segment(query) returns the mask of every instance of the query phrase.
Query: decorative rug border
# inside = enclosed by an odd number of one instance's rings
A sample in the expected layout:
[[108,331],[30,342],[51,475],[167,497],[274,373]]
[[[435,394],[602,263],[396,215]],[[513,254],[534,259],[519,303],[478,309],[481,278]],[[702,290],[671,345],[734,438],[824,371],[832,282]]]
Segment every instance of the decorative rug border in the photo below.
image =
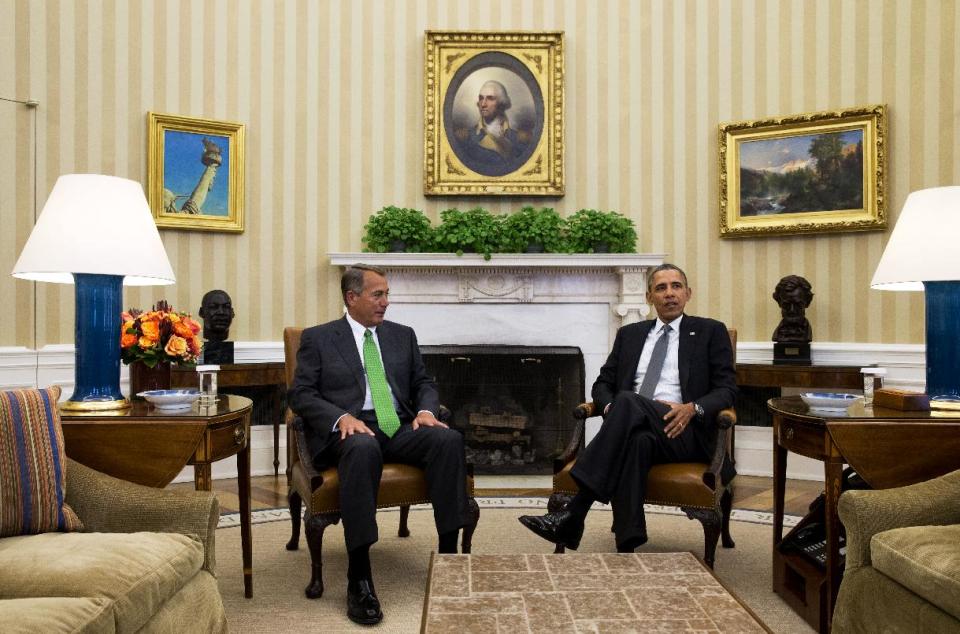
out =
[[[547,499],[540,497],[484,497],[475,499],[481,509],[535,509],[547,511]],[[730,520],[765,525],[773,525],[773,513],[739,509],[732,509]],[[251,512],[251,523],[256,524],[290,520],[289,508],[255,510]],[[684,516],[684,512],[677,507],[646,504],[645,511],[652,514]],[[234,528],[240,526],[240,513],[227,513],[220,516],[217,528]],[[802,518],[798,516],[784,515],[784,526],[790,528],[796,525]],[[594,503],[593,510],[610,512],[611,508],[609,504]],[[432,509],[430,504],[412,505],[411,511],[427,511]],[[399,513],[399,506],[379,510],[380,513]]]

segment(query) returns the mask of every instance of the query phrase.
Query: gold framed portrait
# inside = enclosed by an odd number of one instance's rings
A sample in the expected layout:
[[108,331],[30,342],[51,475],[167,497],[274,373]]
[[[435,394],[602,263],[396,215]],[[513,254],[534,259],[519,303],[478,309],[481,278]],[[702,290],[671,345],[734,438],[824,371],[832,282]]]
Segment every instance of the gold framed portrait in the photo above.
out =
[[425,37],[425,125],[424,192],[428,195],[527,195],[562,196],[564,192],[563,135],[564,70],[563,33],[558,31],[529,32],[427,31]]
[[244,145],[244,124],[149,112],[148,117],[148,200],[158,227],[163,228],[241,233],[244,229],[244,174],[243,167]]
[[720,201],[720,237],[736,237],[879,230],[886,226],[885,171],[886,118],[883,104],[841,110],[809,113],[769,119],[724,123],[719,126]]

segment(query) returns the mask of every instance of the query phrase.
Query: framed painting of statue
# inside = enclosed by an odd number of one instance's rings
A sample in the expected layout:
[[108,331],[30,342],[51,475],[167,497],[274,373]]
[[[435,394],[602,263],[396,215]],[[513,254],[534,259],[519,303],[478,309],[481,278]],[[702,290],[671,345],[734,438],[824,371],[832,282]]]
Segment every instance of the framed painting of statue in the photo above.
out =
[[564,66],[563,32],[519,32],[427,31],[425,37],[425,115],[424,192],[429,195],[529,195],[560,196],[564,194],[563,131]]
[[764,120],[724,123],[719,126],[720,206],[720,237],[734,237],[877,230],[886,227],[885,190],[885,169],[886,123],[884,105],[873,105],[836,111],[810,113]]
[[241,233],[244,229],[243,203],[244,199],[243,167],[244,125],[239,123],[211,120],[150,112],[148,116],[148,200],[158,227],[176,229],[233,232]]

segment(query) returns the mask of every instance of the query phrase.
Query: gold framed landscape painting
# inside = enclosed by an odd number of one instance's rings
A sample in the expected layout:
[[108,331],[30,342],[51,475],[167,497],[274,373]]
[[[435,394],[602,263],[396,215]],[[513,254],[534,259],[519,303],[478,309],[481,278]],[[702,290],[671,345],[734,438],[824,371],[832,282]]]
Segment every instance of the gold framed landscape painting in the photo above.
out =
[[719,128],[720,196],[720,237],[735,237],[878,230],[886,227],[885,192],[885,109],[881,104],[842,110],[802,114],[764,120],[723,123]]
[[564,68],[563,33],[558,31],[525,32],[427,31],[425,37],[425,116],[424,192],[429,195],[527,195],[560,196],[564,193],[563,133]]
[[244,228],[244,176],[243,167],[244,145],[244,124],[149,112],[148,118],[148,200],[158,228],[229,232],[242,232]]

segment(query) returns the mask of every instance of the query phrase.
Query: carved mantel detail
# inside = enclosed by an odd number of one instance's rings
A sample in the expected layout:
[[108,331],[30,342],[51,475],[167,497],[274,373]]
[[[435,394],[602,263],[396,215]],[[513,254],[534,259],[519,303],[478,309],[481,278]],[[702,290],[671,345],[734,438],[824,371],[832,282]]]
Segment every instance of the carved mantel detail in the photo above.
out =
[[611,318],[623,325],[646,319],[651,312],[645,296],[648,271],[664,261],[664,254],[495,254],[488,261],[479,255],[391,253],[334,253],[329,255],[333,266],[346,266],[359,262],[380,266],[391,274],[391,302],[396,303],[429,304],[465,303],[470,304],[608,304]]

